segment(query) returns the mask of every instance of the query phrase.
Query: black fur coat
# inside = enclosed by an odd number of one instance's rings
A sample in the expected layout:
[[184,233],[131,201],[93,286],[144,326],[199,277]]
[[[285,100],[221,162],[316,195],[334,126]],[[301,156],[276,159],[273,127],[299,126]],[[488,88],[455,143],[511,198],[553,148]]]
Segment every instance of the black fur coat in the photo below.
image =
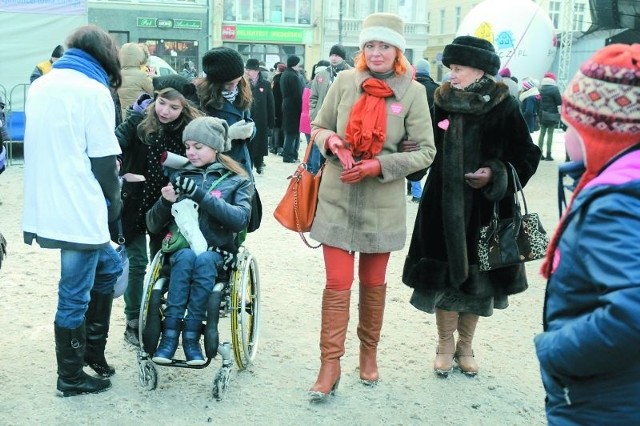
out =
[[[480,226],[488,224],[494,201],[499,201],[500,217],[512,216],[514,190],[506,162],[513,164],[524,187],[536,170],[540,159],[540,149],[533,144],[526,124],[520,112],[517,100],[510,96],[506,85],[487,79],[477,92],[458,90],[445,83],[436,91],[434,122],[437,154],[431,167],[417,215],[411,242],[403,273],[403,282],[417,291],[428,293],[447,290],[455,290],[467,295],[482,297],[501,296],[522,292],[528,287],[523,265],[485,272],[479,272],[475,246]],[[465,183],[464,173],[475,172],[479,167],[490,167],[493,175],[492,182],[483,189],[473,189]],[[448,130],[443,130],[438,124],[448,119]]]

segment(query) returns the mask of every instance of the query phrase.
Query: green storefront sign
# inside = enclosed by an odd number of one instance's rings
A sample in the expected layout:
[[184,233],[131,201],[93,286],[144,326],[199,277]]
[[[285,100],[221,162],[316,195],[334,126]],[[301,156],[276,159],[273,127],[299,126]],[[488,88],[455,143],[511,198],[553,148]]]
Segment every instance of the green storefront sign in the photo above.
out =
[[198,30],[202,29],[202,20],[186,19],[165,19],[142,17],[137,17],[137,27],[152,28],[164,28],[185,29],[189,29]]
[[157,18],[138,17],[137,20],[137,27],[143,27],[148,28],[153,27],[157,27]]
[[303,43],[304,39],[304,30],[296,28],[284,27],[261,26],[237,25],[235,40],[241,41],[246,40],[256,41],[275,42]]
[[173,28],[180,29],[190,29],[197,30],[202,29],[202,21],[200,20],[184,19],[174,19],[173,22]]

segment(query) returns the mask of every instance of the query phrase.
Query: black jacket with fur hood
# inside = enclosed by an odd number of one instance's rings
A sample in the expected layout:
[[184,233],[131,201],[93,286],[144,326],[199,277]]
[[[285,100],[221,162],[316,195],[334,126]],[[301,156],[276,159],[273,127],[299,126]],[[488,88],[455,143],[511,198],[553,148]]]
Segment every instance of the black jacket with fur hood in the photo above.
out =
[[[523,264],[486,272],[479,272],[476,245],[480,226],[488,224],[494,201],[499,201],[499,213],[502,218],[512,216],[514,190],[506,162],[513,164],[524,187],[536,170],[540,159],[540,150],[532,141],[526,124],[519,110],[518,102],[510,96],[506,85],[486,78],[478,91],[456,90],[447,82],[436,91],[434,119],[435,137],[437,153],[428,176],[417,215],[410,247],[403,271],[403,282],[417,291],[426,293],[451,289],[458,290],[465,294],[482,297],[515,294],[523,291],[528,287]],[[490,167],[493,175],[492,182],[483,189],[473,189],[465,183],[464,173],[475,172],[479,167]]]

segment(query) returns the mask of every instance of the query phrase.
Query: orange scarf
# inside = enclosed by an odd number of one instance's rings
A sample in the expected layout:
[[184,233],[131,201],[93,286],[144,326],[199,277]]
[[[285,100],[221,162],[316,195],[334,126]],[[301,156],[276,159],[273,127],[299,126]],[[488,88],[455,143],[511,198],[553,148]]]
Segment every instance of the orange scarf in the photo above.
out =
[[386,136],[386,130],[387,120],[385,98],[390,97],[394,94],[386,82],[373,78],[369,78],[362,85],[364,92],[363,96],[354,104],[347,125],[345,133],[345,138],[354,157],[359,157],[363,159],[370,159],[375,157],[382,149]]

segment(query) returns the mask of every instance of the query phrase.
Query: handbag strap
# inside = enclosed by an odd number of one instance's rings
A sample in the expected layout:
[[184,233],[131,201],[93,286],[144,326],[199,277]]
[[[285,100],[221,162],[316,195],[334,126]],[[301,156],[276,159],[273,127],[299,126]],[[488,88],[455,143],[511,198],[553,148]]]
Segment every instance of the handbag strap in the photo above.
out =
[[[300,237],[308,248],[316,249],[322,246],[322,243],[317,244],[319,245],[314,246],[309,243],[301,229],[299,217],[298,190],[298,185],[293,185],[294,209],[294,214],[296,222],[297,231]],[[299,184],[301,177],[302,170],[298,169],[291,178],[293,179],[297,179]],[[321,171],[319,169],[319,174]]]
[[520,208],[520,205],[518,193],[519,192],[522,199],[522,203],[524,206],[524,215],[528,214],[528,209],[523,189],[517,173],[513,165],[509,162],[507,162],[511,170],[514,188],[514,193],[515,203],[518,208]]

